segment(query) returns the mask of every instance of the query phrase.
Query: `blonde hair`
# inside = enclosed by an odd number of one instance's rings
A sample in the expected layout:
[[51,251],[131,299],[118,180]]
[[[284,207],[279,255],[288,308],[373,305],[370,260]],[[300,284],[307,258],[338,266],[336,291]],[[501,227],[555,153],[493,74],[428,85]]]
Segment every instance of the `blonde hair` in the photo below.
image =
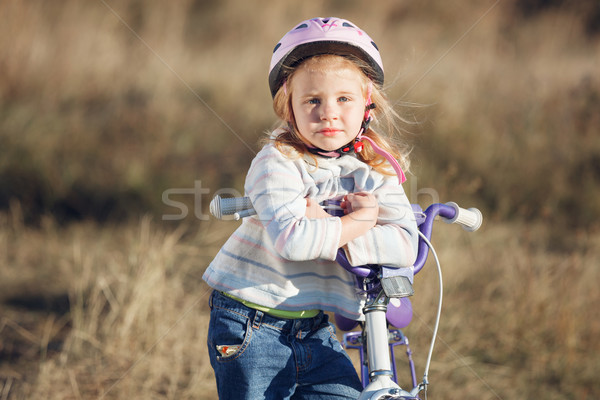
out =
[[[366,97],[370,86],[372,102],[377,106],[371,112],[372,121],[363,136],[367,136],[379,146],[396,158],[404,171],[409,171],[409,147],[401,138],[398,121],[404,121],[395,111],[380,86],[371,81],[366,73],[370,68],[367,64],[357,58],[344,57],[336,55],[317,55],[303,61],[300,65],[311,70],[330,70],[334,68],[351,68],[360,72],[361,81],[364,96]],[[273,143],[277,148],[288,156],[292,156],[291,147],[299,156],[310,154],[317,164],[317,157],[308,152],[306,145],[301,139],[296,126],[292,108],[292,99],[293,89],[291,83],[299,66],[287,71],[284,83],[279,89],[274,97],[273,104],[274,111],[281,121],[277,135],[266,140]],[[356,156],[361,160],[383,174],[390,175],[396,174],[385,158],[374,151],[368,141],[364,141],[363,150]],[[384,130],[388,135],[380,134]]]

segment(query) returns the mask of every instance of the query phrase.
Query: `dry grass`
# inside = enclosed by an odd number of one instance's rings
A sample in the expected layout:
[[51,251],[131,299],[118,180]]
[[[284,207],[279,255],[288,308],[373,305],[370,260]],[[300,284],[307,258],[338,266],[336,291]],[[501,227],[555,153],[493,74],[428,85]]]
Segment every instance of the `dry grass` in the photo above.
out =
[[[600,330],[594,314],[600,302],[600,296],[595,288],[600,272],[596,266],[599,237],[580,237],[581,249],[568,255],[549,252],[545,247],[546,233],[543,226],[508,224],[499,226],[488,225],[476,234],[445,235],[454,227],[440,227],[437,233],[444,236],[444,241],[438,240],[438,250],[445,272],[444,314],[440,330],[441,340],[437,348],[432,378],[444,382],[431,388],[441,398],[451,398],[444,394],[446,387],[456,388],[463,398],[483,399],[510,398],[594,398],[599,394],[595,376],[600,366],[595,356],[600,349],[595,337]],[[419,336],[426,328],[419,321],[430,325],[433,317],[434,273],[432,268],[419,277],[414,307],[419,316],[406,333]]]
[[[414,172],[427,187],[434,187],[444,196],[469,200],[475,198],[488,214],[503,219],[553,217],[556,226],[591,226],[600,214],[598,181],[600,147],[594,135],[600,122],[596,111],[600,104],[599,39],[585,34],[585,18],[576,7],[551,8],[528,20],[518,16],[513,2],[467,2],[455,7],[436,1],[414,3],[383,2],[367,15],[359,2],[317,2],[294,5],[224,1],[219,3],[183,1],[175,5],[97,2],[86,4],[71,0],[56,8],[38,0],[25,5],[13,0],[0,5],[5,20],[0,41],[0,136],[4,152],[0,164],[0,206],[6,208],[11,198],[20,200],[27,221],[35,222],[46,212],[64,221],[78,218],[119,219],[150,212],[158,216],[166,210],[160,194],[167,188],[190,188],[198,178],[211,189],[226,187],[241,188],[245,170],[257,148],[257,138],[274,123],[265,76],[273,43],[301,17],[337,14],[360,22],[380,44],[386,68],[387,90],[402,114],[419,122],[407,128],[416,149],[413,159]],[[574,208],[580,209],[568,221],[565,215]]]
[[[2,241],[3,282],[12,282],[11,286],[3,284],[3,297],[14,305],[15,299],[22,298],[25,285],[49,298],[58,293],[67,293],[70,306],[66,315],[57,318],[52,311],[37,323],[41,326],[57,324],[63,319],[68,319],[68,335],[59,337],[59,331],[51,326],[44,331],[33,324],[21,327],[17,314],[3,316],[2,330],[7,336],[2,350],[23,348],[25,339],[35,349],[29,354],[31,371],[24,377],[17,358],[14,368],[4,363],[0,375],[24,380],[15,392],[15,398],[201,398],[205,393],[214,393],[212,371],[206,359],[207,304],[209,289],[201,280],[202,270],[230,231],[219,227],[205,225],[193,234],[188,230],[184,239],[183,230],[167,232],[159,228],[147,217],[138,224],[117,227],[99,226],[89,223],[71,225],[67,230],[48,225],[41,230],[6,224],[0,235]],[[59,345],[49,349],[48,342],[55,342]],[[55,276],[64,278],[51,280],[51,286],[45,283]]]
[[[148,218],[126,226],[112,227],[86,223],[70,225],[67,229],[48,224],[41,230],[8,223],[7,215],[2,216],[5,228],[0,232],[3,254],[2,264],[13,269],[4,271],[4,282],[14,282],[2,291],[16,295],[28,284],[42,295],[68,293],[70,307],[67,314],[39,313],[37,323],[18,320],[14,313],[3,317],[2,332],[6,346],[28,348],[26,367],[17,358],[13,364],[2,364],[0,376],[12,385],[12,398],[44,398],[51,399],[90,398],[172,398],[209,399],[215,397],[212,372],[206,355],[207,308],[208,288],[200,281],[201,272],[233,227],[215,223],[169,232]],[[545,233],[542,226],[490,225],[472,235],[450,226],[439,225],[434,240],[445,271],[445,303],[440,335],[430,375],[430,397],[450,399],[449,387],[466,399],[529,398],[595,398],[600,391],[597,381],[599,344],[596,339],[600,329],[594,314],[600,304],[596,286],[600,276],[595,264],[600,237],[582,237],[580,250],[569,255],[554,254],[544,249]],[[435,273],[431,264],[417,279],[414,322],[404,331],[409,336],[420,375],[424,364],[437,293]],[[46,286],[47,276],[64,277]],[[400,351],[398,361],[404,362]]]
[[[598,8],[593,1],[555,5],[524,17],[523,10],[537,1],[402,2],[387,0],[367,9],[361,1],[301,2],[180,1],[175,3],[122,1],[81,2],[66,0],[61,3],[7,1],[0,3],[0,183],[0,399],[139,398],[214,399],[213,379],[205,348],[208,289],[199,277],[234,225],[189,217],[174,223],[161,222],[161,215],[178,212],[162,200],[163,191],[170,188],[192,188],[198,179],[209,192],[195,199],[185,194],[176,198],[201,213],[217,188],[240,189],[259,136],[274,123],[266,80],[268,57],[276,40],[292,25],[307,17],[339,15],[354,21],[376,39],[384,57],[388,92],[402,114],[419,122],[407,127],[415,146],[412,176],[407,184],[410,200],[427,204],[432,197],[481,207],[487,219],[483,230],[471,235],[443,225],[435,236],[446,273],[445,311],[430,377],[432,398],[450,398],[452,389],[465,399],[509,398],[588,399],[600,397],[598,347],[600,327],[593,313],[600,304],[597,292],[600,202],[600,143],[596,138],[600,122],[600,40],[592,25]],[[414,304],[417,316],[407,329],[419,367],[423,366],[433,309],[435,277],[428,268],[419,278]]]

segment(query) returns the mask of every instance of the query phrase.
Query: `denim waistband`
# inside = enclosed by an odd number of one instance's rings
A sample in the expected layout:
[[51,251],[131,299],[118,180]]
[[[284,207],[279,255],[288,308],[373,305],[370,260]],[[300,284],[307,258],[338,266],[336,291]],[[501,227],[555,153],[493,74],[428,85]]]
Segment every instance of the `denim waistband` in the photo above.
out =
[[211,295],[209,302],[211,309],[214,307],[230,310],[244,316],[253,321],[254,325],[266,324],[273,328],[278,329],[285,333],[295,333],[299,331],[313,331],[318,329],[324,324],[328,323],[328,316],[322,311],[314,317],[308,318],[292,319],[278,318],[261,311],[246,306],[240,302],[233,299],[214,289]]
[[311,318],[317,315],[320,310],[316,309],[309,310],[295,311],[288,311],[282,310],[266,307],[247,301],[243,300],[225,292],[221,292],[222,294],[235,300],[241,303],[250,308],[256,309],[264,312],[269,315],[273,316],[277,318],[286,319],[290,319]]

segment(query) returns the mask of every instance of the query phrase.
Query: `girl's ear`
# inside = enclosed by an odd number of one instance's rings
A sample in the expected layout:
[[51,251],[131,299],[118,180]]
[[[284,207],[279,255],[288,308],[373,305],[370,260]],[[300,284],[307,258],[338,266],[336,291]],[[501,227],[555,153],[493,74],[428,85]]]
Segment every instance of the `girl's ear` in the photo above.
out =
[[371,103],[372,105],[372,100],[371,98],[373,90],[373,84],[371,80],[369,79],[367,86],[367,90],[366,94],[365,105],[368,107]]

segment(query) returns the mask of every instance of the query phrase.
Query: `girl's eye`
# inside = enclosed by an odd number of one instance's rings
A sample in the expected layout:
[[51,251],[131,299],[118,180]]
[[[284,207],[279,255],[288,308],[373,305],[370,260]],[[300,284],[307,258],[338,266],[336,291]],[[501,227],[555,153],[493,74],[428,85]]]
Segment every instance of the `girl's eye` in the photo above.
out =
[[344,96],[343,96],[339,98],[338,97],[338,101],[342,102],[346,102],[350,101],[350,99]]
[[320,100],[315,98],[308,100],[308,104],[320,104]]

